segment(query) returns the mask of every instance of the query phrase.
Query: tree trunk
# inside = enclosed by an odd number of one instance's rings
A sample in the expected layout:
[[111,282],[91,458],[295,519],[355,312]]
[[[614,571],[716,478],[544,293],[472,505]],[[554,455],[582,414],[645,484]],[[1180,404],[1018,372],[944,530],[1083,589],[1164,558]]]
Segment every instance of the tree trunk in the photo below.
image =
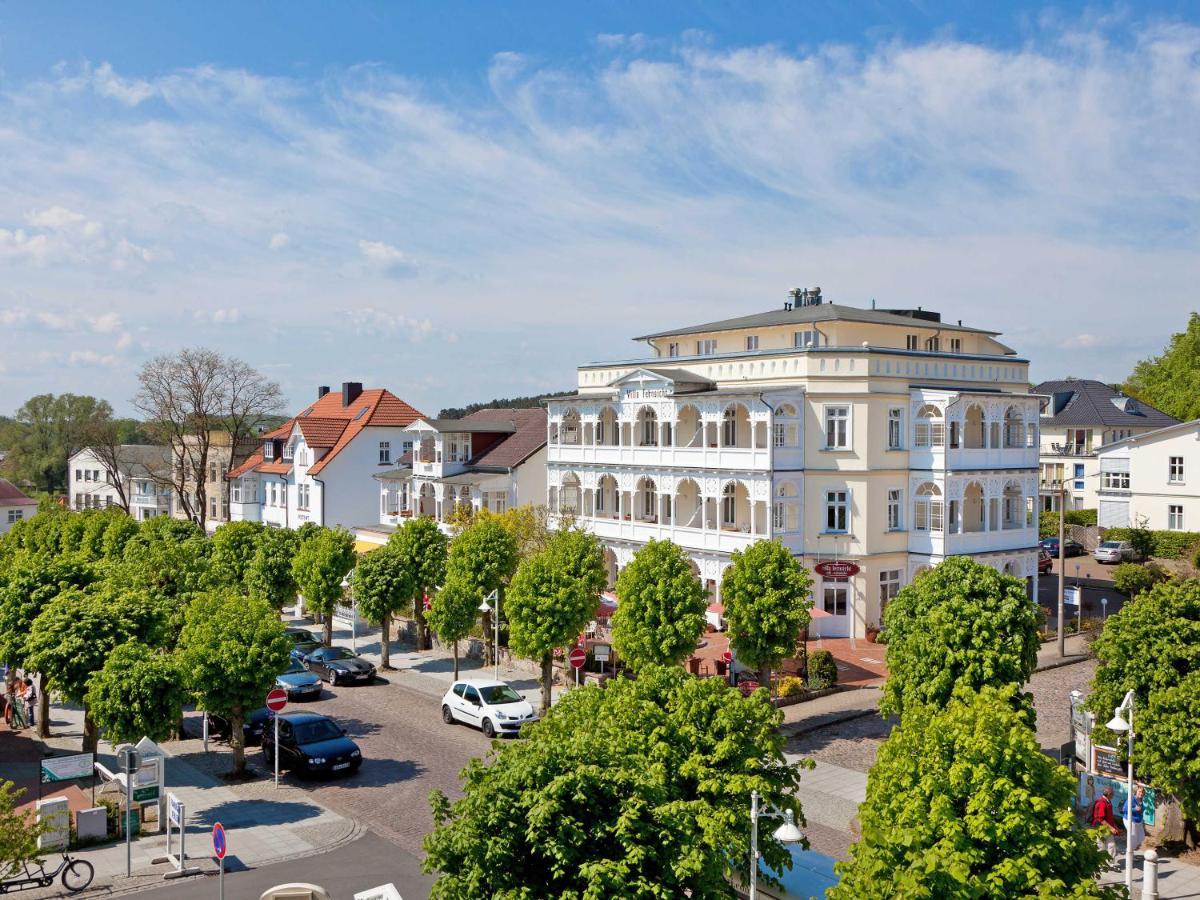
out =
[[551,652],[546,652],[543,657],[542,662],[542,703],[540,715],[544,717],[549,711],[552,704],[553,657]]
[[771,667],[768,665],[763,665],[758,672],[760,686],[767,688],[770,696],[773,696],[771,678]]
[[235,778],[242,778],[245,773],[245,756],[243,722],[244,716],[241,706],[234,706],[229,717],[231,731],[229,740],[233,755],[233,769],[231,773]]
[[49,722],[49,699],[46,687],[46,678],[39,674],[38,681],[37,733],[38,737],[44,739],[50,737]]
[[324,642],[326,646],[332,646],[333,617],[332,614],[327,614],[323,616],[324,620],[323,624],[324,630]]
[[391,670],[390,659],[390,614],[384,614],[381,618],[381,627],[382,631],[381,642],[381,669],[386,670]]
[[419,596],[415,598],[414,605],[415,620],[417,627],[417,650],[421,651],[430,649],[430,645],[429,630],[425,620],[424,600],[425,590],[422,589]]
[[82,750],[85,753],[95,753],[98,745],[98,731],[86,703],[84,706],[84,724]]
[[459,643],[456,639],[453,643],[453,677],[456,682],[459,678]]

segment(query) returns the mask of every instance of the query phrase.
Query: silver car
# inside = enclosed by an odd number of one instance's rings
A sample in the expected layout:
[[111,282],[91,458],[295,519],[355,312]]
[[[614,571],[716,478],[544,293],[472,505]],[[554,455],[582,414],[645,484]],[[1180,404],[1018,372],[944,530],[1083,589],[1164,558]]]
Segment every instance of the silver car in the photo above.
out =
[[1119,563],[1125,560],[1133,559],[1135,555],[1132,545],[1129,541],[1105,541],[1098,546],[1093,555],[1096,560],[1101,563]]

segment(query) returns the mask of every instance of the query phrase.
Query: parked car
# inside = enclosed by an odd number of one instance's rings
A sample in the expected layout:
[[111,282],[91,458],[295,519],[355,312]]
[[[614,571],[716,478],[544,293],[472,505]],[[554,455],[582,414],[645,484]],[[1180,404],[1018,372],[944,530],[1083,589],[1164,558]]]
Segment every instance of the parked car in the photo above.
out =
[[1101,563],[1119,563],[1125,560],[1133,559],[1136,555],[1131,543],[1127,541],[1104,541],[1098,546],[1093,555],[1096,560]]
[[1039,550],[1039,556],[1037,566],[1037,570],[1039,574],[1046,574],[1050,572],[1052,568],[1053,558],[1049,552],[1044,547]]
[[316,713],[299,712],[279,714],[279,744],[276,748],[273,729],[263,738],[262,749],[264,759],[273,766],[276,752],[278,752],[280,767],[294,771],[301,775],[352,773],[362,765],[362,755],[357,745],[333,719]]
[[460,721],[480,728],[487,737],[492,738],[499,734],[517,734],[525,723],[538,721],[533,708],[521,695],[505,682],[486,679],[474,679],[455,682],[442,698],[442,715],[444,723],[451,724]]
[[373,665],[344,647],[321,647],[310,652],[304,657],[303,664],[306,669],[319,675],[332,685],[355,683],[370,683],[374,679],[376,671]]
[[[1064,541],[1063,548],[1063,555],[1066,557],[1074,557],[1086,554],[1086,549],[1078,542],[1069,538]],[[1041,540],[1041,546],[1053,557],[1058,557],[1059,553],[1059,541],[1057,537],[1051,537]]]
[[293,658],[288,668],[276,678],[276,687],[283,689],[287,694],[288,700],[305,700],[318,699],[322,693],[322,686],[320,677],[304,668],[303,664]]
[[323,645],[321,638],[310,630],[297,627],[289,627],[285,629],[285,635],[294,643],[289,655],[293,659],[302,662],[305,656]]
[[[253,710],[244,716],[243,727],[243,740],[244,746],[254,746],[259,744],[271,719],[271,711],[264,707]],[[220,739],[228,741],[232,733],[231,724],[228,719],[213,713],[208,713],[210,735],[214,735]]]

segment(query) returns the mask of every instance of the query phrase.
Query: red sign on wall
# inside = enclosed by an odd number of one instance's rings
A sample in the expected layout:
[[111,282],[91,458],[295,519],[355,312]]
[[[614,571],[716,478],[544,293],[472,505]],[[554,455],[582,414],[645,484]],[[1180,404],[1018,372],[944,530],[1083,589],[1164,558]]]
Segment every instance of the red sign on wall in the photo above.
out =
[[825,561],[815,564],[814,568],[817,573],[826,578],[846,578],[854,576],[860,572],[860,567],[854,562],[839,560],[837,561]]

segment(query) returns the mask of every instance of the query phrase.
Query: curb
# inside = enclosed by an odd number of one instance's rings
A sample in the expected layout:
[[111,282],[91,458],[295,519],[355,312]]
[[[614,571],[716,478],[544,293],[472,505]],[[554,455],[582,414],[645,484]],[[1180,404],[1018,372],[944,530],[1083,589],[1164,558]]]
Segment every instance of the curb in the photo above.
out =
[[808,734],[814,731],[862,718],[878,715],[878,709],[856,709],[826,714],[828,718],[816,717],[811,721],[782,725],[778,730],[785,737],[790,739]]
[[1035,673],[1065,667],[1089,661],[1092,657],[1089,655],[1073,655],[1063,659],[1055,660],[1039,666],[1034,669]]

